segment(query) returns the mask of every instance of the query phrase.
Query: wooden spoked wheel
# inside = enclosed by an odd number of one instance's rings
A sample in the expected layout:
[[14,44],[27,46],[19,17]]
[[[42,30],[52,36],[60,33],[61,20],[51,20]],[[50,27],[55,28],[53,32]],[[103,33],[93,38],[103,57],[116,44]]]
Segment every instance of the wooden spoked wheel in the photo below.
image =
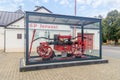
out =
[[41,46],[43,47],[39,47],[38,46],[37,51],[40,57],[45,58],[43,59],[47,59],[51,58],[51,57],[53,53],[53,51],[51,47],[49,46]]

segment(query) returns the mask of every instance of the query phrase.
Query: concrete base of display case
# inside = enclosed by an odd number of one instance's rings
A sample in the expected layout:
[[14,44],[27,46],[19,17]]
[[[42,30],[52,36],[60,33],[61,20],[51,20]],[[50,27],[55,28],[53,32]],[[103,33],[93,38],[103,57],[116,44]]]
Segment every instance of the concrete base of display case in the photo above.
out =
[[20,68],[19,66],[20,72],[35,70],[47,69],[56,68],[64,67],[75,66],[86,65],[97,64],[108,63],[108,60],[102,59],[92,60],[88,60],[76,61],[64,62],[50,63],[36,64],[27,65],[26,66],[25,61],[22,57],[20,60]]

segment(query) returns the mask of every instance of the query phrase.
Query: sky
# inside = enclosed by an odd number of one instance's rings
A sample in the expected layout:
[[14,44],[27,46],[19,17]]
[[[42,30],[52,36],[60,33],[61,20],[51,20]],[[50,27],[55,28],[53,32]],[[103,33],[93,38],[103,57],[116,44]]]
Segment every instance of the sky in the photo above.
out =
[[[13,12],[17,10],[21,6],[23,11],[32,11],[34,10],[36,5],[39,6],[43,6],[50,10],[51,11],[56,14],[72,15],[74,15],[74,0],[0,0],[0,11],[9,11]],[[103,15],[101,16],[106,17],[107,13],[113,10],[118,9],[116,10],[120,11],[120,0],[77,0],[77,6],[76,11],[77,9],[77,14],[75,15],[79,16],[90,17],[94,17],[99,15]]]

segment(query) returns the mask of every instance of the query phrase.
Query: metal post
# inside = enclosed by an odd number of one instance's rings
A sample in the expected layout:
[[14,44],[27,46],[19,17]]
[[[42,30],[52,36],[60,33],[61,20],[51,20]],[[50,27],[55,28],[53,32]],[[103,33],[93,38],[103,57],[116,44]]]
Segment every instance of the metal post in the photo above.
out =
[[102,58],[102,24],[100,23],[102,23],[100,19],[99,25],[99,29],[100,41],[100,45],[99,43],[100,47],[100,54],[99,52],[100,55],[101,60]]
[[81,39],[82,45],[81,44],[82,47],[82,55],[84,51],[84,26],[82,24],[81,28],[82,38],[81,37],[82,41]]
[[26,26],[25,24],[26,34],[26,64],[30,63],[29,62],[28,58],[29,56],[29,50],[28,52],[29,48],[29,33],[28,28],[29,30],[28,26],[29,28],[28,23],[28,14],[26,12],[25,19],[26,19],[25,22]]
[[[76,0],[75,1],[74,10],[74,14],[76,17]],[[76,37],[76,27],[74,25],[74,37]]]
[[4,33],[4,52],[6,52],[6,28],[5,26]]
[[75,1],[74,12],[75,17],[76,15],[76,0]]

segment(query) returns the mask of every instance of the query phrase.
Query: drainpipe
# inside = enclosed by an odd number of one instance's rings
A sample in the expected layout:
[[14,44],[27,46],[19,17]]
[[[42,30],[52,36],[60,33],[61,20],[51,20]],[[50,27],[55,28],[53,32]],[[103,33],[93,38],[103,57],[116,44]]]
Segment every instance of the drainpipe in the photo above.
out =
[[6,52],[6,27],[4,30],[4,52]]

